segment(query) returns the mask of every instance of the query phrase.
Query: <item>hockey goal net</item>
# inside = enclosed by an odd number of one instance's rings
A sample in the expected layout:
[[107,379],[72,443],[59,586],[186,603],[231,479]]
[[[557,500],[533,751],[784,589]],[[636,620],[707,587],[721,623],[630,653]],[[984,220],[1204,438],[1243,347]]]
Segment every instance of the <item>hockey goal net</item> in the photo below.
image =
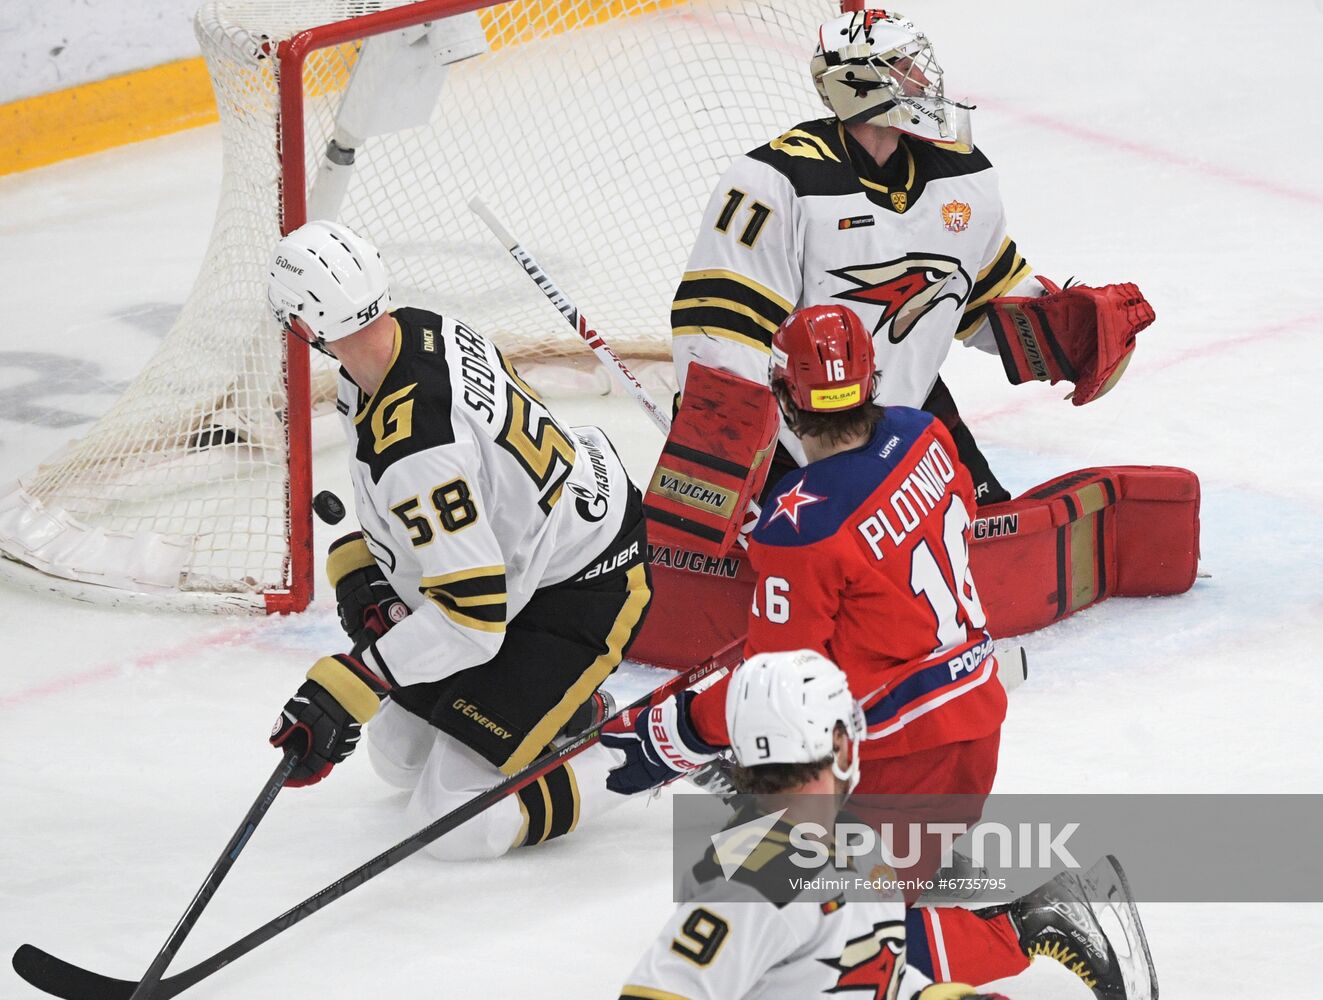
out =
[[806,69],[818,24],[841,9],[836,0],[539,0],[484,5],[482,0],[212,0],[196,16],[196,30],[219,103],[225,169],[216,220],[199,278],[162,346],[127,392],[89,432],[0,497],[0,568],[29,584],[111,602],[135,600],[212,609],[300,610],[312,597],[310,415],[331,399],[331,370],[279,335],[264,306],[267,257],[277,236],[312,217],[336,218],[380,245],[395,283],[395,301],[449,313],[488,333],[523,364],[584,355],[583,347],[465,206],[475,193],[494,206],[624,356],[654,360],[669,355],[669,305],[708,195],[731,157],[822,111]]

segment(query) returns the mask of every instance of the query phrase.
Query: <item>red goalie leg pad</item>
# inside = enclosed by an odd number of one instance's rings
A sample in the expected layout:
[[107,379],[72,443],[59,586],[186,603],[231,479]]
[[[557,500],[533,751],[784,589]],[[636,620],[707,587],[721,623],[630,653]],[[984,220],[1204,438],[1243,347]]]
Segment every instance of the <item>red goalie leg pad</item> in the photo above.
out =
[[1151,596],[1183,593],[1195,583],[1199,548],[1199,482],[1194,473],[1177,467],[1122,467],[1085,469],[1048,482],[1007,503],[980,508],[974,524],[971,564],[991,633],[997,637],[1017,635],[1044,627],[1111,596]]
[[719,557],[659,541],[655,524],[649,523],[649,551],[652,599],[644,625],[628,652],[629,660],[679,670],[699,665],[746,634],[756,575],[743,549],[736,548]]
[[645,511],[656,532],[653,539],[714,556],[724,554],[736,541],[750,501],[759,494],[770,470],[770,458],[779,426],[779,412],[769,387],[694,362],[689,368],[682,402],[645,496]]
[[1199,521],[1200,487],[1198,477],[1188,470],[1165,467],[1119,467],[1121,501],[1117,506],[1117,541],[1115,585],[1111,592],[1118,596],[1158,596],[1184,593],[1192,587],[1196,579],[1199,553]]

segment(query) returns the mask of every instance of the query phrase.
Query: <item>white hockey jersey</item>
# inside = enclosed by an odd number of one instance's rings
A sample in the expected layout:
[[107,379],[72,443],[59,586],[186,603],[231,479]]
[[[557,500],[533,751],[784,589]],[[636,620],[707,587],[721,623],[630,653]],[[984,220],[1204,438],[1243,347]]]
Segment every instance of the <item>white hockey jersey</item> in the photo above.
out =
[[438,680],[491,659],[502,644],[506,623],[521,611],[537,589],[568,580],[587,569],[608,548],[621,528],[630,482],[606,435],[594,427],[562,428],[492,342],[457,321],[409,307],[394,311],[397,327],[395,355],[376,395],[367,399],[342,369],[337,400],[349,443],[356,510],[369,547],[393,588],[412,611],[364,655],[401,685]]
[[[708,206],[672,311],[673,353],[681,388],[689,362],[696,361],[765,383],[772,335],[791,311],[812,305],[845,304],[854,309],[872,332],[880,375],[876,402],[920,407],[933,387],[954,337],[995,353],[996,347],[985,317],[988,300],[1008,294],[1039,294],[1041,289],[1008,235],[995,171],[982,152],[902,137],[896,153],[880,168],[834,117],[800,124],[778,138],[736,159],[725,173]],[[799,442],[783,427],[780,440],[802,465],[804,458]]]
[[[727,880],[711,851],[686,877],[681,905],[631,972],[619,1000],[833,1000],[842,996],[876,997],[880,1000],[910,1000],[932,981],[905,964],[905,908],[902,900],[845,901],[830,868],[817,877],[790,864],[787,835],[779,824],[771,829],[751,857],[758,860],[752,872],[749,860]],[[809,880],[802,892],[791,899],[784,889],[796,875]],[[853,870],[842,874],[853,880]]]

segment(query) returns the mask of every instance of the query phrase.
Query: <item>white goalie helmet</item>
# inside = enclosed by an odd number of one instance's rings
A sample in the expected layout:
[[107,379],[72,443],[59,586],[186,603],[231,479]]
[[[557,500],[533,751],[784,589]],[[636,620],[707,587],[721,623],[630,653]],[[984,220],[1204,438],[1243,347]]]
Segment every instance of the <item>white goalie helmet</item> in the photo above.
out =
[[868,10],[845,14],[824,23],[819,30],[818,46],[811,61],[811,72],[820,95],[827,107],[845,124],[867,123],[892,127],[926,141],[971,143],[969,107],[945,98],[942,69],[936,61],[930,41],[903,15],[881,10]]
[[318,220],[305,224],[278,241],[273,251],[268,278],[268,303],[278,322],[286,329],[294,318],[301,320],[319,343],[332,342],[356,333],[392,307],[388,276],[378,248],[339,223]]
[[[727,695],[726,716],[731,745],[738,764],[747,768],[766,764],[815,763],[832,757],[832,773],[853,791],[859,780],[859,745],[866,727],[861,708],[854,702],[845,673],[828,658],[810,650],[756,654],[735,670]],[[852,747],[850,766],[843,771],[835,761],[834,735],[837,724],[843,725]]]

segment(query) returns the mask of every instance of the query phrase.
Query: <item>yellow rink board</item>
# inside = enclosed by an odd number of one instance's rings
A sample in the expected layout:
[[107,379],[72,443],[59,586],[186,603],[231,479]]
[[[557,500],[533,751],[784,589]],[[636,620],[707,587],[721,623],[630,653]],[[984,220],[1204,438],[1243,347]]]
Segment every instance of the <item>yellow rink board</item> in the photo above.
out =
[[218,117],[207,72],[201,57],[166,64],[59,91],[0,105],[0,132],[8,140],[0,146],[0,176],[214,122]]
[[[7,140],[0,144],[0,176],[215,122],[219,118],[204,61],[198,56],[0,105],[0,132]],[[683,4],[683,0],[516,0],[478,12],[494,51],[537,38]],[[333,78],[338,86],[347,80],[351,59]]]

